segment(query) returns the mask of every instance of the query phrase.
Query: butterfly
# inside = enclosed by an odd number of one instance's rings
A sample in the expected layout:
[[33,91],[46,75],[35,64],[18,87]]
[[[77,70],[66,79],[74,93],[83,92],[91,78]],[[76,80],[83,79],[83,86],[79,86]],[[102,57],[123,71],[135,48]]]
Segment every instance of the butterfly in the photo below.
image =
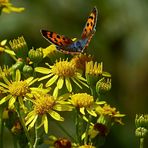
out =
[[73,41],[73,40],[63,35],[60,35],[54,32],[49,31],[45,30],[41,30],[41,33],[44,38],[51,43],[55,45],[56,45],[57,50],[58,50],[66,54],[76,54],[83,53],[84,49],[89,45],[90,41],[92,38],[96,30],[96,26],[97,20],[98,11],[96,7],[94,7],[89,16],[87,20],[84,28],[81,35],[81,39],[77,40],[78,41]]

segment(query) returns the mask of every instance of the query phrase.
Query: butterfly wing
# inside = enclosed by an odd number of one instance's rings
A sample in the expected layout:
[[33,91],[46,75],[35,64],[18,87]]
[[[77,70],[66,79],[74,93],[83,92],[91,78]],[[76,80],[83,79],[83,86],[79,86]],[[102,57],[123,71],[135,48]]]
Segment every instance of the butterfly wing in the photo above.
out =
[[74,42],[69,38],[65,37],[64,35],[60,35],[54,32],[47,31],[45,30],[41,30],[41,33],[44,38],[51,43],[56,45],[57,47],[61,47],[61,48],[68,45],[72,44]]
[[86,23],[84,28],[82,32],[82,36],[81,34],[82,39],[89,37],[90,37],[91,40],[92,37],[95,32],[95,31],[97,20],[98,11],[96,7],[94,7],[89,16]]

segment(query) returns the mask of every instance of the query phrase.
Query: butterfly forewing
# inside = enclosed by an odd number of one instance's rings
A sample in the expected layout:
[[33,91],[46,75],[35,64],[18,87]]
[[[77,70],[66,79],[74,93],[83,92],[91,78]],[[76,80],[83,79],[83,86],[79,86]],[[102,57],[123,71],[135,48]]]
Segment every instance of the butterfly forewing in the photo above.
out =
[[94,34],[95,33],[95,29],[97,21],[97,18],[98,12],[96,7],[94,7],[88,18],[82,33],[82,36],[81,34],[82,39],[85,38],[86,38]]
[[58,46],[62,46],[60,47],[65,46],[66,46],[73,43],[73,41],[69,38],[65,37],[64,35],[60,35],[54,32],[47,31],[45,30],[41,30],[41,33],[45,39],[46,39],[53,44],[54,44]]

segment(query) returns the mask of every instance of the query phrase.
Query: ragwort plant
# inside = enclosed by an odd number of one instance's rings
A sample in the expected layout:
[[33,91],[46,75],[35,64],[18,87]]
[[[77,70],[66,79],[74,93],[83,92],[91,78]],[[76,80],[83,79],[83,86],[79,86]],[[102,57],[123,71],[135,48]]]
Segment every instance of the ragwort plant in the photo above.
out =
[[[116,123],[123,124],[122,119],[125,115],[116,110],[116,108],[111,106],[105,101],[104,96],[111,88],[111,77],[110,73],[104,71],[102,62],[100,63],[94,61],[92,55],[82,54],[67,57],[67,56],[56,50],[55,46],[51,45],[46,48],[31,49],[28,47],[24,37],[19,37],[10,41],[4,40],[0,42],[0,51],[1,53],[5,52],[11,56],[15,63],[10,66],[4,65],[0,67],[0,147],[3,148],[3,136],[4,128],[8,128],[9,132],[12,134],[13,138],[14,147],[27,147],[34,148],[42,144],[46,144],[50,147],[59,148],[92,148],[99,147],[105,143],[105,138],[109,133],[112,126]],[[10,4],[8,0],[0,0],[0,12],[8,12],[16,10],[18,13],[24,9],[22,8],[15,8]],[[64,125],[69,119],[73,120],[68,124],[72,124],[73,135]],[[62,133],[59,133],[59,129],[61,129]],[[46,64],[47,58],[49,62]],[[56,128],[51,127],[54,125]],[[54,130],[54,132],[50,131]]]

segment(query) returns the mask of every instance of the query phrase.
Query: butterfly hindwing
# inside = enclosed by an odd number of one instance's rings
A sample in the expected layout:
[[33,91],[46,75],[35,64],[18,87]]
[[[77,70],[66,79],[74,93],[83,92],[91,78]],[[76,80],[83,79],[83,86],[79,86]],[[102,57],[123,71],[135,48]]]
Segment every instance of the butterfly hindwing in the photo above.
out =
[[54,32],[47,31],[45,30],[41,30],[41,33],[45,39],[46,39],[53,44],[54,44],[58,46],[62,46],[60,47],[65,46],[66,46],[73,43],[73,41],[69,38],[65,37],[64,35],[60,35]]
[[82,33],[82,36],[81,34],[82,39],[85,38],[86,38],[94,34],[95,33],[95,29],[97,21],[97,19],[98,11],[96,7],[94,7],[88,18]]

